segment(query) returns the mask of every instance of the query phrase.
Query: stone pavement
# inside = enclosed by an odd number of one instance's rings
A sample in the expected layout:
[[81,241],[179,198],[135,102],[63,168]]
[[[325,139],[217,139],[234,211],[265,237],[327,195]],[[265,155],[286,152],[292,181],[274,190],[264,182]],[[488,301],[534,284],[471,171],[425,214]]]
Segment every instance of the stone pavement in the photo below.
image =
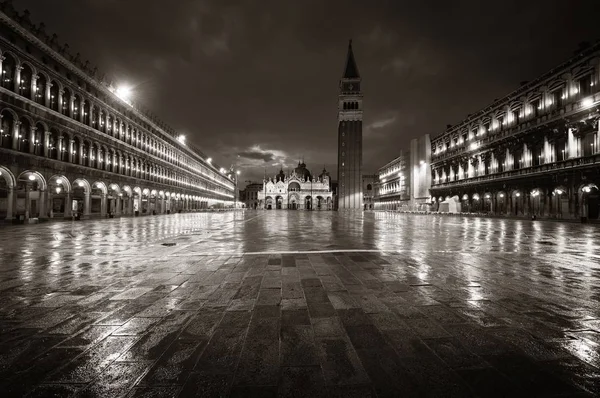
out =
[[152,396],[251,396],[372,397],[425,396],[590,397],[600,395],[600,229],[596,226],[515,220],[459,218],[378,213],[248,211],[235,213],[191,214],[4,227],[0,232],[0,385],[1,396]]

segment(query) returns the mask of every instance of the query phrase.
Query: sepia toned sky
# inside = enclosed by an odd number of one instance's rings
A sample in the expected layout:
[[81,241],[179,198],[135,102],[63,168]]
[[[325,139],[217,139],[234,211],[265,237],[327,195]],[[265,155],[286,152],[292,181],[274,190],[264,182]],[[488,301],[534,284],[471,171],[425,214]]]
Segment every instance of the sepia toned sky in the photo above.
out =
[[337,86],[344,67],[348,41],[351,37],[364,91],[363,171],[366,175],[393,158],[414,138],[424,134],[434,135],[517,88],[521,81],[530,80],[570,57],[582,41],[594,42],[600,38],[597,20],[600,4],[598,0],[455,1],[345,0],[13,0],[16,9],[29,9],[33,23],[45,22],[47,33],[57,33],[61,42],[69,43],[71,51],[94,64],[116,82],[133,86],[135,98],[197,145],[224,168],[233,164],[242,171],[241,180],[261,180],[265,170],[271,175],[296,165],[302,156],[313,173],[325,166],[335,177],[337,158]]

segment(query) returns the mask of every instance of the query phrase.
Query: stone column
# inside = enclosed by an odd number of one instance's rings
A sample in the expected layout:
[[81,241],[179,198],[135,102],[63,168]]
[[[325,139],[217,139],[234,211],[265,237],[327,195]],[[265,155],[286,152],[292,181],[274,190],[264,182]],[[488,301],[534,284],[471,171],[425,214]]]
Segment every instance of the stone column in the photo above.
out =
[[68,110],[68,116],[72,118],[74,117],[75,99],[75,95],[73,92],[69,99]]
[[118,194],[115,199],[115,215],[121,215],[121,202],[122,200],[120,196]]
[[68,138],[67,148],[68,156],[68,161],[69,163],[73,163],[73,158],[74,144],[74,140],[70,138]]
[[48,199],[47,190],[40,190],[39,193],[39,219],[41,220],[45,220],[48,218],[47,213],[47,203]]
[[88,159],[87,166],[89,167],[93,167],[93,164],[94,160],[93,160],[95,157],[93,149],[94,147],[93,143],[90,143],[90,145],[88,149]]
[[[95,123],[94,107],[91,103],[89,107],[88,122],[88,126],[93,127],[94,127]],[[98,126],[95,127],[98,128]]]
[[26,187],[25,188],[26,192],[25,199],[25,220],[28,220],[31,216],[31,198],[30,200],[31,185],[30,183],[26,183]]
[[36,127],[31,127],[29,134],[29,153],[32,154],[33,154],[35,149],[36,143],[36,135],[35,133],[37,129]]
[[84,208],[83,213],[84,217],[89,217],[91,208],[91,197],[90,192],[86,190],[84,196]]
[[40,77],[36,74],[32,74],[30,85],[30,99],[34,101],[35,102],[37,102],[36,96],[37,94],[37,81],[39,78]]
[[24,68],[20,66],[16,66],[15,68],[14,85],[14,90],[16,93],[20,93],[19,87],[21,83],[20,81],[21,79],[21,70]]
[[80,142],[79,153],[79,163],[80,165],[84,165],[84,145],[83,141]]
[[5,219],[8,221],[12,221],[14,219],[13,208],[14,202],[15,200],[14,189],[13,187],[9,187],[7,191],[7,214]]
[[[57,92],[57,111],[62,114],[63,114],[63,98],[64,90],[60,89]],[[68,112],[67,113],[68,115]]]
[[50,143],[51,133],[50,131],[46,131],[44,132],[43,143],[43,153],[44,157],[48,158],[49,157],[50,149]]
[[71,192],[69,191],[65,191],[65,202],[64,207],[65,205],[64,214],[64,218],[71,218],[72,216],[72,203]]
[[18,150],[19,146],[19,141],[20,127],[19,129],[21,122],[17,120],[13,122],[12,143],[12,149],[14,150]]
[[84,125],[85,109],[85,104],[86,102],[83,98],[80,102],[79,122],[83,123]]
[[103,193],[101,196],[101,217],[106,217],[107,209],[107,195]]
[[50,108],[51,102],[50,103],[51,97],[51,87],[53,86],[51,82],[48,81],[45,88],[44,97],[44,105],[49,108]]

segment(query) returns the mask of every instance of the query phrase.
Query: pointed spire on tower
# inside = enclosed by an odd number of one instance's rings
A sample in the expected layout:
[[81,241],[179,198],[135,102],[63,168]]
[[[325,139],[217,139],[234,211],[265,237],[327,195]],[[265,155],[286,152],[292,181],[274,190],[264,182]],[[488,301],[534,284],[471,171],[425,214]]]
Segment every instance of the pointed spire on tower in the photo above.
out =
[[360,76],[355,60],[352,48],[352,39],[350,39],[349,42],[345,69],[343,77],[345,79],[349,79],[360,78]]

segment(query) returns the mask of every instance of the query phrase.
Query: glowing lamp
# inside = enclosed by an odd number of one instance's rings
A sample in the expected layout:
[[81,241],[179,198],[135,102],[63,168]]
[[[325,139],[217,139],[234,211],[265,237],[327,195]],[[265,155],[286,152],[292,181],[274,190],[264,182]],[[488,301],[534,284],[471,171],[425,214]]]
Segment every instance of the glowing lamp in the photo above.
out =
[[594,103],[593,98],[587,97],[589,98],[585,98],[582,102],[582,106],[587,107],[589,107],[593,105]]
[[132,92],[131,88],[123,85],[124,86],[120,86],[115,90],[115,94],[121,99],[125,101],[127,101],[130,99]]

